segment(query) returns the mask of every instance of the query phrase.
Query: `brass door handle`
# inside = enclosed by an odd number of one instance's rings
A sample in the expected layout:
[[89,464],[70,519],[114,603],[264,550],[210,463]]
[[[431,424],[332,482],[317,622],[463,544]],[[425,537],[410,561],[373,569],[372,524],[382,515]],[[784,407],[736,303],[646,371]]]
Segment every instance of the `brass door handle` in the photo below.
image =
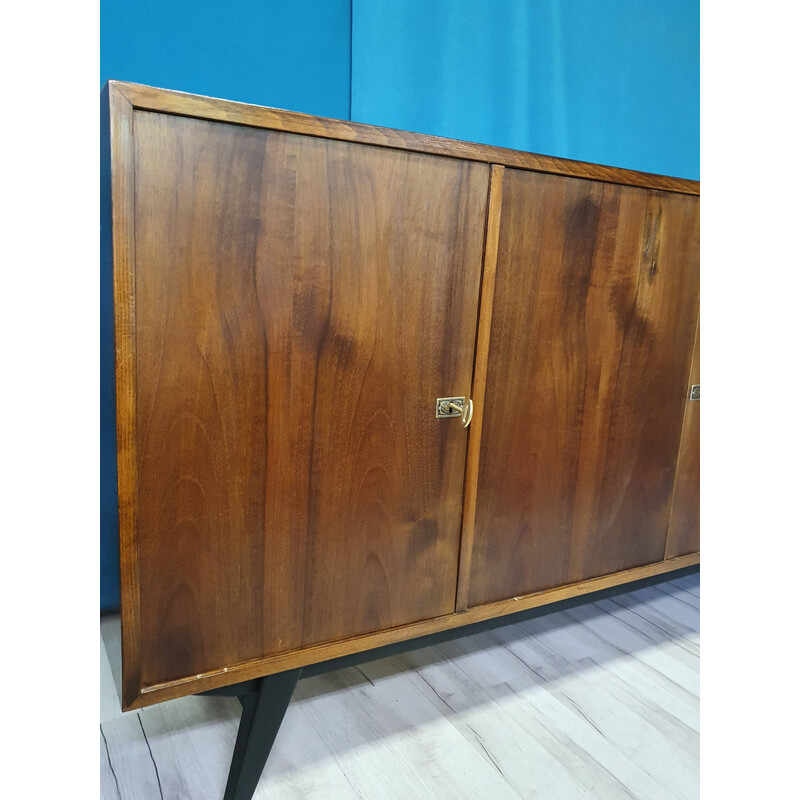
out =
[[461,418],[463,427],[466,428],[469,426],[472,420],[473,412],[473,403],[472,399],[467,399],[464,405]]
[[462,424],[464,428],[468,427],[472,419],[474,408],[472,400],[464,397],[450,397],[446,398],[437,398],[436,405],[436,418],[445,418],[460,417]]

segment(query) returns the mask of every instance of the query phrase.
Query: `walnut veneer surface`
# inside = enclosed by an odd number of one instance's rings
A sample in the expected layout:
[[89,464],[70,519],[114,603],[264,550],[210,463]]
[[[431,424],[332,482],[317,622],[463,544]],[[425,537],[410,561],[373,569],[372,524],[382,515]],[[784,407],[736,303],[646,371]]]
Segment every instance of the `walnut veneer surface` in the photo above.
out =
[[[122,591],[123,705],[136,707],[507,613],[698,562],[695,411],[686,405],[698,312],[699,188],[697,183],[113,82],[102,97],[110,147],[116,342],[117,420]],[[472,428],[434,417],[434,400],[449,395],[476,400]]]

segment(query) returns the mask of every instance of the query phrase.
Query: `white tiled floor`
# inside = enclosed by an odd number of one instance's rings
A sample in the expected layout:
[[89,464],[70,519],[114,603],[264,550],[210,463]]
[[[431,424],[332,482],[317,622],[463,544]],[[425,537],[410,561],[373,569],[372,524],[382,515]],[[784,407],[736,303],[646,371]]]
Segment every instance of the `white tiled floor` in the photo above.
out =
[[[300,681],[255,795],[258,800],[320,800],[525,799],[662,800],[699,798],[699,573],[447,643]],[[221,800],[240,713],[238,701],[229,698],[189,697],[122,714],[114,682],[119,644],[119,618],[107,617],[101,620],[101,786],[104,799]]]

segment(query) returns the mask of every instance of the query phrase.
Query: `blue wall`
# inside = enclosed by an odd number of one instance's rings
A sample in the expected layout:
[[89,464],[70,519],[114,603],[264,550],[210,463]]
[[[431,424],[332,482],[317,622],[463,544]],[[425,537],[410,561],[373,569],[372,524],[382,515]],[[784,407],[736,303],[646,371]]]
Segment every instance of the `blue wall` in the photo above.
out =
[[273,106],[342,119],[349,119],[350,71],[350,0],[304,0],[297,2],[270,0],[101,0],[101,85],[112,78],[251,103]]
[[[116,79],[399,128],[689,178],[699,178],[699,0],[351,0],[229,0],[101,0],[101,84]],[[111,291],[107,259],[101,266],[101,609],[119,606]],[[108,246],[107,225],[101,225],[101,242]]]
[[106,105],[101,102],[100,147],[100,211],[101,215],[100,236],[100,471],[100,609],[118,608],[120,594],[117,493],[116,481],[117,463],[116,459],[114,355],[113,289],[111,263],[111,204],[108,166],[110,159],[109,122]]
[[699,0],[453,0],[403,0],[397,3],[353,0],[353,120],[687,178],[699,178]]

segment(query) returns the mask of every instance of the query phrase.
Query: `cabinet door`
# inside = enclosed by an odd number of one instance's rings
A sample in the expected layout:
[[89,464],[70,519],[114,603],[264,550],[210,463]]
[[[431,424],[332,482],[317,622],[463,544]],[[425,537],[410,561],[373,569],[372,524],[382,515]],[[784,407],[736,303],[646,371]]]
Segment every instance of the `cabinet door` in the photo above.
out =
[[456,420],[435,419],[435,398],[470,394],[489,170],[484,164],[138,110],[134,112],[135,204],[135,377],[137,488],[136,566],[126,568],[139,587],[139,655],[127,670],[142,685],[155,684],[269,655],[453,612],[457,569],[466,433]]
[[700,400],[692,400],[690,394],[691,386],[700,384],[700,372],[699,325],[698,327],[690,377],[685,396],[686,404],[676,478],[665,557],[670,558],[700,551]]
[[478,474],[468,602],[472,606],[663,560],[698,304],[698,201],[696,197],[508,169],[504,178]]

